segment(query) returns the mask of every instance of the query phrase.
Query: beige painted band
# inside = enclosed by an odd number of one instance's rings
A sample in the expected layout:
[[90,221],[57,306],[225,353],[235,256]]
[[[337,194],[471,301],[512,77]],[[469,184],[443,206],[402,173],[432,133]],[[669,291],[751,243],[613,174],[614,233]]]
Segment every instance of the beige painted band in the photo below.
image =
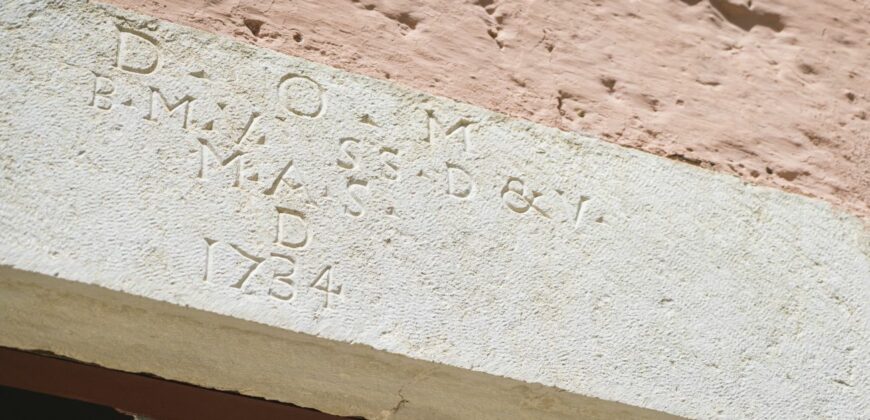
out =
[[675,417],[660,412],[582,396],[548,387],[386,353],[364,346],[331,341],[206,312],[38,274],[2,267],[0,271],[0,346],[45,351],[82,361],[129,372],[148,372],[164,378],[310,407],[334,414],[360,416],[367,418],[394,418],[399,413],[408,418],[493,418],[530,419],[565,418],[603,419],[608,418],[663,419]]

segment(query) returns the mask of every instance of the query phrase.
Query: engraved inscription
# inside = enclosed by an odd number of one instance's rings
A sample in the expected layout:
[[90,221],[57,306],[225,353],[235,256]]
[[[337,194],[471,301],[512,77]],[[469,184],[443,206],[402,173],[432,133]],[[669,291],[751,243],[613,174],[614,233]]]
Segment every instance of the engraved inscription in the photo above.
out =
[[563,191],[557,189],[557,193],[565,199],[568,206],[568,218],[572,225],[575,230],[580,226],[581,219],[585,211],[587,206],[583,205],[591,199],[591,198],[582,194],[576,202],[576,204],[569,201],[568,200]]
[[295,270],[295,262],[291,257],[275,253],[269,255],[275,260],[287,267],[282,269],[275,268],[273,271],[273,278],[284,285],[285,293],[277,292],[270,286],[269,295],[279,300],[288,301],[294,297],[295,293],[294,287],[295,283],[292,278]]
[[171,118],[177,110],[182,109],[182,128],[187,128],[189,118],[191,102],[195,100],[192,96],[186,95],[173,104],[169,104],[165,97],[159,89],[151,87],[151,98],[149,112],[145,119],[150,121],[157,122],[157,113],[166,113]]
[[[232,187],[240,187],[241,172],[242,168],[241,157],[244,153],[237,151],[233,151],[223,159],[210,143],[205,139],[199,138],[200,148],[200,169],[197,176],[201,179],[206,180],[209,167],[219,166],[217,168],[224,168],[233,164],[234,172]],[[214,161],[216,164],[209,164],[210,161]]]
[[468,171],[457,165],[446,163],[447,189],[447,194],[460,199],[467,199],[472,196],[474,188],[474,183],[472,178]]
[[[256,126],[261,117],[260,112],[252,111],[250,116],[242,131],[241,135],[236,139],[235,143],[239,144],[249,136],[255,136],[254,133],[258,133],[257,127]],[[266,140],[266,133],[259,132],[259,137],[255,137],[254,141],[258,144],[265,144]]]
[[278,87],[278,95],[279,101],[284,108],[292,114],[297,116],[313,118],[320,116],[324,108],[323,87],[318,83],[309,77],[302,75],[290,73],[281,78]]
[[295,210],[277,207],[277,234],[275,243],[290,248],[303,248],[309,241],[308,224],[303,213]]
[[274,194],[278,189],[281,184],[287,185],[289,187],[294,190],[301,188],[303,185],[289,177],[289,173],[293,166],[293,162],[291,159],[283,168],[278,174],[274,180],[269,188],[263,191],[264,195],[270,196]]
[[[339,140],[339,151],[336,160],[336,165],[340,168],[347,171],[353,171],[371,168],[378,171],[378,177],[390,182],[399,180],[399,149],[391,146],[382,146],[378,148],[366,148],[364,141],[351,137],[344,137]],[[369,159],[362,159],[366,157]]]
[[312,279],[302,283],[294,278],[299,273],[297,259],[282,253],[271,252],[266,256],[260,257],[246,251],[242,247],[235,244],[205,238],[206,248],[206,257],[203,281],[221,284],[240,290],[247,295],[259,290],[278,300],[285,301],[292,301],[297,293],[296,287],[300,284],[324,294],[323,307],[328,307],[343,292],[343,286],[335,281],[333,275],[334,265],[323,266]]
[[[259,258],[246,252],[236,245],[220,242],[209,238],[205,238],[206,246],[206,259],[204,277],[204,281],[216,281],[234,288],[241,288],[259,266],[264,260],[264,258]],[[222,265],[217,264],[218,261],[222,261]]]
[[94,73],[95,78],[94,81],[94,87],[90,105],[96,108],[104,110],[110,110],[114,104],[111,96],[115,90],[114,84],[110,78],[100,76]]
[[[269,284],[269,295],[280,300],[290,300],[294,295],[293,288],[295,284],[292,278],[295,270],[295,260],[288,256],[272,252],[267,258],[258,257],[247,252],[237,245],[218,241],[206,238],[207,249],[206,264],[204,276],[204,281],[218,281],[231,287],[242,290],[253,279],[263,275],[262,271],[271,271],[271,278],[281,284]],[[221,266],[216,265],[215,254],[220,255]]]
[[[502,201],[506,208],[515,213],[522,214],[531,213],[539,215],[547,219],[552,219],[557,222],[570,224],[572,230],[576,230],[581,226],[583,218],[592,197],[580,194],[579,198],[573,199],[561,189],[555,189],[554,193],[546,193],[533,189],[523,180],[517,177],[509,177],[501,190]],[[554,200],[562,201],[564,206],[555,205]],[[546,199],[548,204],[542,204]],[[565,208],[563,213],[560,208]]]
[[330,300],[330,294],[340,295],[342,290],[342,285],[333,285],[332,274],[333,267],[327,264],[320,272],[310,286],[315,289],[323,292],[325,296],[324,299],[324,307],[328,307]]
[[118,25],[117,28],[119,32],[115,65],[122,70],[143,75],[152,73],[157,69],[159,62],[159,52],[157,40],[145,33]]
[[460,138],[465,152],[470,152],[470,140],[468,131],[468,127],[477,122],[462,118],[458,119],[455,123],[445,130],[443,129],[443,125],[436,117],[434,111],[427,110],[427,136],[425,140],[430,143],[434,143],[437,138],[449,138],[456,135]]
[[339,140],[340,154],[336,161],[337,164],[341,169],[352,170],[357,166],[357,154],[355,151],[356,146],[360,143],[360,140],[353,138],[343,138]]
[[367,181],[350,178],[349,177],[347,185],[347,193],[351,200],[352,204],[345,206],[345,213],[353,217],[360,217],[364,215],[365,211],[364,200],[369,190]]
[[209,277],[211,273],[211,269],[213,268],[213,261],[212,263],[213,258],[212,247],[217,241],[208,238],[204,238],[206,245],[206,256],[204,273],[203,277],[203,281],[208,281]]
[[[250,237],[266,243],[239,245],[232,237],[227,241],[206,238],[204,282],[236,289],[241,294],[287,301],[309,299],[327,309],[344,293],[334,268],[341,262],[320,259],[306,268],[309,259],[338,235],[314,221],[323,216],[358,219],[347,229],[349,238],[363,237],[385,226],[392,229],[419,215],[414,200],[441,200],[476,210],[468,201],[479,200],[510,223],[564,223],[566,234],[580,229],[585,217],[602,223],[597,202],[568,186],[570,193],[535,183],[525,175],[534,160],[502,153],[484,136],[476,135],[489,126],[457,112],[425,110],[426,134],[422,144],[421,108],[380,110],[375,114],[354,102],[347,107],[351,115],[329,116],[330,127],[320,127],[329,99],[352,90],[326,86],[303,74],[284,72],[264,77],[270,103],[253,103],[241,92],[251,86],[220,90],[222,84],[258,76],[247,70],[229,73],[198,64],[160,62],[170,57],[155,38],[143,32],[119,26],[115,66],[94,74],[93,91],[83,86],[81,101],[96,109],[92,112],[132,113],[118,123],[147,124],[171,131],[191,143],[178,148],[191,150],[184,161],[190,177],[197,162],[198,194],[215,192],[214,188],[238,187],[229,198],[240,201],[236,211],[252,211],[266,220],[244,220],[267,232],[250,232]],[[162,82],[171,71],[183,72],[184,92],[176,84]],[[411,115],[414,130],[408,130],[389,118]],[[494,150],[485,156],[470,153],[487,144]],[[357,133],[340,133],[349,117]],[[441,212],[449,207],[440,202],[430,209]],[[491,159],[492,165],[475,166],[482,159]],[[329,103],[330,111],[346,108]],[[506,178],[492,173],[523,175]],[[321,133],[327,138],[303,138]],[[322,156],[324,148],[337,155]],[[588,217],[590,201],[595,212]]]
[[390,147],[382,147],[379,154],[384,165],[384,177],[388,180],[393,181],[397,181],[399,177],[398,150]]
[[543,194],[527,187],[525,183],[520,179],[515,177],[509,177],[501,192],[502,199],[505,205],[512,211],[518,213],[523,214],[533,209],[538,213],[546,218],[550,218],[549,214],[534,203]]
[[248,269],[237,282],[231,285],[231,287],[241,289],[245,283],[263,262],[265,259],[257,257],[242,250],[239,246],[230,244],[230,247],[234,249],[239,255],[251,261],[251,264]]

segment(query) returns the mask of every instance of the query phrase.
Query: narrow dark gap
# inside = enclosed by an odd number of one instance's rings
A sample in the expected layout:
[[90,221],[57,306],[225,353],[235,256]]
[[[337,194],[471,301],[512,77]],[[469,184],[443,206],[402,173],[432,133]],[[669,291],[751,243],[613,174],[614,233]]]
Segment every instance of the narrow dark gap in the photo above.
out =
[[0,417],[11,419],[57,419],[126,420],[135,419],[134,416],[122,413],[111,407],[16,388],[0,386]]
[[0,419],[136,419],[161,420],[207,418],[211,420],[230,419],[272,419],[329,420],[345,418],[290,404],[242,395],[237,393],[209,389],[148,375],[119,371],[46,354],[0,347]]

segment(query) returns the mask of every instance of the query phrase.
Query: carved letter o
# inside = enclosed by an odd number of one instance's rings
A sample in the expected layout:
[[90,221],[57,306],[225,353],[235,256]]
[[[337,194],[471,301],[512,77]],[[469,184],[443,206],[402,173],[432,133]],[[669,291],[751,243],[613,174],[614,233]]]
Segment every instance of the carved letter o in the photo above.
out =
[[294,115],[311,118],[315,118],[319,116],[324,109],[323,90],[322,86],[309,77],[301,75],[290,73],[281,78],[278,87],[278,99],[280,104],[286,109]]

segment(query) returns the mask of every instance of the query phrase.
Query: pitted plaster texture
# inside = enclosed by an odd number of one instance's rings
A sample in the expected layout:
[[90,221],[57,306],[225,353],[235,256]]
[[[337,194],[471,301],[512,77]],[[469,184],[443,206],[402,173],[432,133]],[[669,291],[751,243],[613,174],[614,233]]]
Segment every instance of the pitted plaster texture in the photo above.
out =
[[870,415],[867,303],[870,299],[870,243],[863,223],[823,202],[747,184],[738,179],[462,104],[119,10],[80,2],[13,2],[2,5],[0,89],[7,105],[0,111],[0,227],[0,264],[247,320],[339,342],[364,344],[384,351],[688,417],[785,418],[861,418]]
[[870,2],[850,0],[659,0],[625,1],[580,0],[564,1],[491,0],[310,0],[276,1],[240,0],[100,0],[151,15],[354,72],[386,80],[561,129],[593,134],[601,139],[738,176],[751,182],[821,198],[865,218],[870,212],[870,71]]

